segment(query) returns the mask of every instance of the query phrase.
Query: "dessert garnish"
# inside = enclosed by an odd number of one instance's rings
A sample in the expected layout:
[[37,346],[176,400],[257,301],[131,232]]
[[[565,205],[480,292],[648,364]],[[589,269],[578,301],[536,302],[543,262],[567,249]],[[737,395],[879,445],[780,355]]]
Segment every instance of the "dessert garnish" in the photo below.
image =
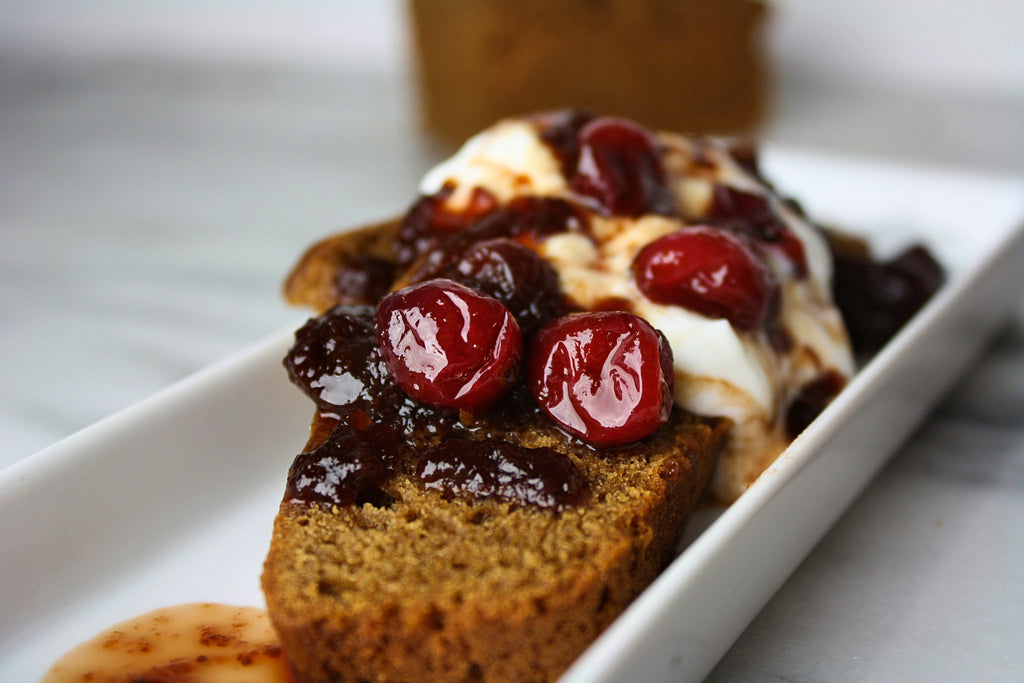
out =
[[545,412],[566,431],[599,448],[622,445],[645,437],[667,421],[672,409],[674,376],[671,350],[664,336],[639,317],[626,311],[584,313],[558,318],[541,329],[532,340],[527,369],[527,382],[532,396]]
[[649,300],[663,304],[674,304],[710,318],[726,319],[739,329],[749,330],[763,327],[770,314],[777,314],[778,286],[772,273],[754,251],[757,246],[748,243],[738,234],[705,226],[689,226],[664,236],[645,246],[638,254],[633,266],[638,288]]
[[[378,252],[362,278],[353,273],[359,260],[343,258],[345,278],[359,285],[336,300],[378,306],[377,334],[383,349],[384,369],[407,400],[464,418],[495,407],[536,365],[538,331],[571,313],[626,312],[643,320],[664,339],[673,363],[660,385],[671,387],[674,405],[697,414],[728,418],[735,424],[712,487],[717,499],[734,500],[791,441],[793,428],[823,408],[854,372],[854,359],[844,323],[832,297],[832,258],[826,233],[762,177],[752,146],[652,131],[632,121],[567,110],[503,121],[468,141],[459,152],[424,176],[420,196],[396,225],[382,266]],[[560,399],[530,380],[534,399],[561,428],[597,448],[620,445],[649,435],[658,423],[640,415],[664,413],[666,407],[645,399],[635,403],[625,393],[612,404],[623,427],[610,428],[608,418],[593,419],[598,407]],[[437,334],[413,328],[412,317],[391,311],[392,302],[421,298],[444,282],[457,283],[477,293],[464,300],[501,302],[469,315],[465,343],[459,322],[445,323]],[[522,354],[489,338],[507,327],[506,310],[517,325],[524,344]],[[381,273],[393,272],[389,292],[378,305]],[[452,359],[444,371],[425,359],[426,352]],[[438,311],[415,319],[428,328],[432,317],[457,320]]]
[[492,405],[506,394],[517,380],[522,361],[523,341],[519,326],[511,312],[497,299],[450,280],[435,279],[390,293],[378,303],[375,315],[376,334],[389,374],[403,391],[413,399],[435,407],[476,412]]
[[678,206],[666,182],[666,176],[655,138],[645,129],[629,121],[611,117],[601,117],[589,121],[581,127],[578,134],[576,162],[568,177],[570,186],[577,195],[591,199],[602,212],[615,215],[638,216],[646,213],[674,215],[678,212]]
[[500,237],[471,243],[465,250],[457,250],[461,245],[454,245],[457,251],[438,250],[440,265],[434,268],[438,276],[458,282],[501,301],[514,316],[524,337],[528,337],[548,321],[563,312],[564,303],[556,271],[533,250],[509,237]]
[[[566,110],[504,121],[476,136],[422,179],[419,196],[401,219],[315,244],[287,279],[288,300],[311,305],[321,313],[299,330],[284,365],[316,406],[309,442],[292,463],[261,580],[270,613],[300,680],[554,680],[672,559],[681,528],[708,490],[723,503],[736,499],[843,388],[854,371],[854,356],[842,316],[833,299],[831,237],[763,178],[752,146],[656,132],[630,121]],[[880,279],[900,284],[912,266]]]
[[[836,261],[834,285],[836,301],[849,326],[852,346],[859,357],[868,358],[879,351],[931,297],[944,281],[944,270],[927,249],[920,245],[912,245],[889,259],[875,259],[866,243],[855,249],[835,248]],[[851,240],[848,236],[843,243],[848,245]]]

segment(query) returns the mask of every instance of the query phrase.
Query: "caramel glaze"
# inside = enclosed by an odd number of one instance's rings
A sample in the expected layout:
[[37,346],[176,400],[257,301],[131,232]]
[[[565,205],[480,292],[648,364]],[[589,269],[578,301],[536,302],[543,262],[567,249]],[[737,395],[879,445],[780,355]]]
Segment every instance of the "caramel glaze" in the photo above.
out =
[[264,609],[211,603],[192,603],[158,609],[119,623],[78,646],[59,659],[41,679],[40,683],[228,683],[297,683]]

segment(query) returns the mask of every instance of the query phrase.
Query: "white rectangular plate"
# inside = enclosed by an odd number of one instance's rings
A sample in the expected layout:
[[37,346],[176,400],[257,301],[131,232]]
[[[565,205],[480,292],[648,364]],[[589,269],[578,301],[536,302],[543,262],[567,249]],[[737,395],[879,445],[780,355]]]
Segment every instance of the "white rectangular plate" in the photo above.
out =
[[[979,351],[1019,296],[1024,262],[1024,181],[766,150],[766,174],[820,219],[862,233],[885,251],[916,239],[924,240],[949,270],[949,283],[742,498],[723,513],[698,520],[697,533],[677,560],[564,676],[566,681],[689,680],[704,677],[773,593]],[[0,680],[36,681],[59,655],[103,628],[156,607],[195,601],[263,605],[258,580],[288,465],[305,441],[311,410],[305,398],[289,384],[279,361],[293,338],[289,330],[0,472]]]

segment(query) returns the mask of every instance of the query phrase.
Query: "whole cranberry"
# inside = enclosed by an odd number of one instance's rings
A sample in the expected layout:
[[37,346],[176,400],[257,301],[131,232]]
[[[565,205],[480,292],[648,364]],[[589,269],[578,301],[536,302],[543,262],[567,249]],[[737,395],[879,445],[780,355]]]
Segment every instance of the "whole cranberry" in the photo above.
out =
[[545,143],[559,161],[564,175],[570,177],[578,162],[579,150],[579,131],[588,123],[595,118],[593,114],[584,110],[563,109],[544,112],[527,117],[538,129],[540,139]]
[[773,274],[742,238],[727,231],[703,226],[690,226],[664,236],[645,246],[639,253],[633,263],[634,278],[640,291],[649,299],[657,303],[677,305],[707,317],[728,319],[738,329],[754,329],[763,325],[775,308],[772,304],[777,298],[777,284]]
[[635,314],[619,311],[578,314],[557,318],[541,329],[534,338],[526,368],[527,386],[538,405],[566,431],[597,447],[611,447],[636,441],[650,434],[667,421],[672,410],[674,376],[672,351],[664,335]]
[[575,171],[570,179],[570,186],[575,193],[594,199],[604,210],[613,215],[636,216],[646,213],[673,215],[678,212],[672,192],[666,182],[665,172],[653,136],[645,129],[627,120],[601,116],[589,122],[579,131],[579,151]]
[[729,185],[719,183],[714,186],[711,205],[707,215],[702,219],[716,226],[729,228],[752,238],[766,248],[778,251],[792,264],[796,277],[807,276],[808,266],[803,244],[793,233],[772,207],[766,195],[744,191]]
[[502,238],[477,243],[465,251],[460,259],[449,268],[445,276],[499,300],[513,313],[525,338],[529,337],[544,324],[562,312],[563,298],[557,273],[552,266],[531,249],[507,238]]
[[463,285],[444,279],[435,279],[390,293],[380,301],[374,316],[375,331],[384,361],[393,380],[413,399],[440,408],[477,412],[491,405],[508,392],[517,380],[522,360],[523,345],[521,333],[513,315],[501,302]]

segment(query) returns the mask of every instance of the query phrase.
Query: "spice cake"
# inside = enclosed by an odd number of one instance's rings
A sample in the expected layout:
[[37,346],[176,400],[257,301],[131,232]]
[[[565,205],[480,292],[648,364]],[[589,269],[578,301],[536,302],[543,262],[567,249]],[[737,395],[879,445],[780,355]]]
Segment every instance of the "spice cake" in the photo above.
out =
[[555,679],[669,562],[682,526],[706,489],[727,502],[740,494],[788,443],[787,412],[813,417],[842,387],[854,368],[850,344],[830,291],[831,256],[825,236],[760,176],[752,149],[717,140],[653,132],[627,120],[560,111],[498,122],[425,176],[412,208],[398,220],[328,238],[307,251],[286,281],[286,297],[319,313],[300,329],[285,362],[290,377],[317,406],[309,444],[293,461],[262,577],[268,610],[300,681],[539,681]]

